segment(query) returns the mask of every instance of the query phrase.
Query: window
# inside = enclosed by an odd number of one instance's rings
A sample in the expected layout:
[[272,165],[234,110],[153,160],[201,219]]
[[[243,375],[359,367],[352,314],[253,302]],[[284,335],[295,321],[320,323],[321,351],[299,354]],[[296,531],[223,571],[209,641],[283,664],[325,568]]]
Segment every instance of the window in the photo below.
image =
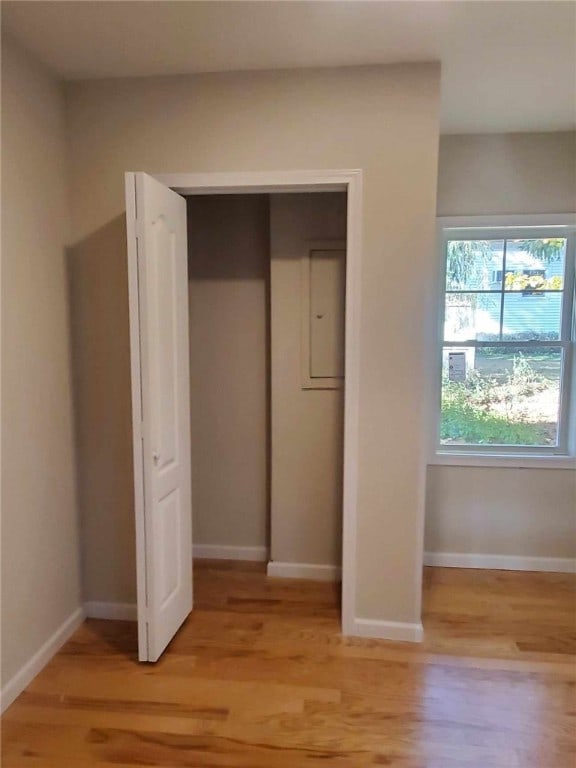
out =
[[444,269],[441,321],[441,346],[438,353],[439,413],[436,450],[441,454],[495,455],[568,455],[573,447],[569,445],[570,417],[571,382],[573,378],[575,241],[572,228],[567,226],[539,227],[455,227],[443,225],[441,238]]

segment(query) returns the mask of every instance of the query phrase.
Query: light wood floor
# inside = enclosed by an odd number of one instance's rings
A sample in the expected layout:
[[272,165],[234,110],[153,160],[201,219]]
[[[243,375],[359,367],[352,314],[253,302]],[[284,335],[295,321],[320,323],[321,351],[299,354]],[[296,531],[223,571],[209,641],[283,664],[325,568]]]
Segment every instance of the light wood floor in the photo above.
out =
[[339,635],[337,588],[329,584],[266,579],[261,565],[201,562],[196,569],[194,612],[157,665],[137,664],[135,624],[89,620],[3,716],[3,767],[68,768],[140,766],[278,768],[361,768],[368,765],[401,768],[572,768],[576,767],[575,632],[574,578],[566,575],[427,569],[425,595],[425,643],[418,645],[343,638]]

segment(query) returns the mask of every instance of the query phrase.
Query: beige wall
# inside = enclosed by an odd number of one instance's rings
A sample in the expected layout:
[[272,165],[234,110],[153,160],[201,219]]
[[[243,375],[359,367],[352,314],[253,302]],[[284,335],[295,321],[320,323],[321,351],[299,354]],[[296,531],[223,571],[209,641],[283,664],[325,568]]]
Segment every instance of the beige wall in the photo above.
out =
[[576,132],[566,132],[465,135],[449,135],[441,137],[438,183],[438,216],[495,214],[560,213],[576,211]]
[[429,467],[427,499],[426,549],[432,552],[477,553],[484,554],[563,558],[576,557],[576,472],[564,470],[547,470],[463,467]]
[[2,684],[6,683],[80,605],[80,585],[69,350],[69,331],[65,250],[69,232],[69,215],[65,185],[65,155],[63,97],[57,82],[13,42],[2,38],[2,500]]
[[272,195],[270,203],[271,263],[271,408],[272,430],[271,559],[279,562],[341,565],[342,509],[343,389],[302,389],[302,292],[301,259],[305,255],[307,240],[346,240],[346,195],[342,193],[318,194]]
[[81,516],[81,545],[84,599],[91,602],[106,599],[129,600],[135,598],[135,561],[132,462],[131,401],[129,357],[130,351],[128,322],[126,237],[125,216],[121,214],[81,241],[77,241],[68,251],[68,263],[72,333],[72,358],[75,406],[78,503]]
[[[88,241],[124,214],[123,176],[125,170],[157,172],[354,168],[364,169],[360,393],[360,440],[357,536],[357,616],[375,619],[410,622],[419,620],[424,493],[423,433],[424,330],[429,313],[437,169],[439,93],[439,66],[425,64],[377,67],[205,75],[192,77],[112,80],[67,85],[74,242]],[[128,493],[121,492],[116,505],[95,523],[102,529],[97,538],[123,538],[107,562],[115,583],[94,573],[93,592],[102,600],[134,600],[134,571],[128,553],[135,546],[123,521],[133,516]],[[122,465],[95,472],[94,481],[106,487],[118,479],[130,490],[130,464],[127,458]],[[127,354],[115,371],[118,399],[126,398]],[[118,317],[107,319],[110,324],[124,325],[126,310],[119,307]],[[108,418],[120,416],[114,403]]]
[[190,357],[192,480],[194,543],[257,547],[267,545],[268,507],[268,306],[267,285],[269,269],[269,203],[266,195],[188,197],[188,224],[190,296]]
[[[428,469],[426,536],[425,548],[429,551],[552,557],[576,557],[576,472],[570,470],[452,467],[433,466]],[[576,132],[559,132],[542,134],[525,134],[446,136],[441,138],[438,189],[438,215],[525,214],[576,212]]]

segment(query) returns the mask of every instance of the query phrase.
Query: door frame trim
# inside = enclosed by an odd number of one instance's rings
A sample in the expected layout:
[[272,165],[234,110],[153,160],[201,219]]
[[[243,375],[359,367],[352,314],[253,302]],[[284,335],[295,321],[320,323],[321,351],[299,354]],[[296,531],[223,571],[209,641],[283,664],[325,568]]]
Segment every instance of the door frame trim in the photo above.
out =
[[[347,195],[346,286],[345,311],[345,372],[344,405],[342,579],[342,634],[348,635],[356,634],[355,618],[356,592],[356,550],[359,450],[360,329],[363,183],[362,169],[339,170],[266,171],[262,172],[148,174],[181,195],[311,192],[345,191]],[[131,328],[131,348],[136,534],[137,552],[142,552],[145,545],[143,525],[144,515],[140,397],[140,369],[139,340]],[[134,183],[126,183],[126,208],[135,214],[136,199]],[[136,245],[137,232],[127,231],[129,254]],[[138,583],[138,601],[146,601],[146,586]],[[129,283],[137,285],[138,275],[129,272]],[[134,177],[135,173],[127,173],[125,178]],[[131,306],[130,311],[138,311],[138,307]],[[129,265],[135,263],[135,259],[129,259]]]

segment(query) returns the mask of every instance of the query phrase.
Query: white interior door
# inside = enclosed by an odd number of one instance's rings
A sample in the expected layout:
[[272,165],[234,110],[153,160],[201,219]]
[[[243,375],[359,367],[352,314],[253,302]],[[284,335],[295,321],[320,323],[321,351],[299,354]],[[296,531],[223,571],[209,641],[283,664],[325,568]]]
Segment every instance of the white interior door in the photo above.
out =
[[186,229],[186,204],[185,199],[145,173],[128,173],[126,183],[132,390],[137,560],[139,660],[156,661],[192,609],[191,465],[190,454],[187,240]]

